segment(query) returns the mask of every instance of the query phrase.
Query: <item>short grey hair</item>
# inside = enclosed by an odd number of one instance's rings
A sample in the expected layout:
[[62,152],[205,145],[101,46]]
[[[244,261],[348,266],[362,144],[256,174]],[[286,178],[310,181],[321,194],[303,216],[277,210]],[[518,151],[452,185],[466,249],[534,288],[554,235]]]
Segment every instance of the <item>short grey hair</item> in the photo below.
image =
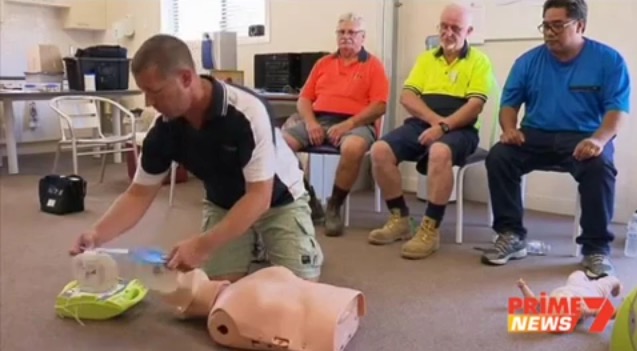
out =
[[353,22],[357,24],[361,30],[365,30],[365,26],[364,19],[363,17],[357,14],[352,12],[348,12],[340,16],[337,24],[339,25],[344,22]]
[[134,75],[139,74],[148,67],[155,66],[164,77],[167,77],[176,71],[184,68],[194,70],[195,68],[195,63],[189,48],[185,42],[176,37],[164,34],[156,34],[145,41],[136,52],[132,60],[131,66],[131,70]]

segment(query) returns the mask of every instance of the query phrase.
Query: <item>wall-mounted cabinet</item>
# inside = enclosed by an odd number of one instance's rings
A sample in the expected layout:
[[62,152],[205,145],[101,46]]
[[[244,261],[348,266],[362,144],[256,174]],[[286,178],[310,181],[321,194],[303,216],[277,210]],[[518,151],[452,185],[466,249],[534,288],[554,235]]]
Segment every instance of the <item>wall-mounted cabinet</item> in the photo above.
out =
[[45,6],[63,8],[68,8],[69,6],[68,1],[64,0],[5,0],[6,2],[11,3],[28,5],[37,6]]
[[89,30],[102,31],[107,29],[107,22],[106,17],[107,7],[106,0],[52,0],[55,1],[63,1],[68,4],[68,8],[63,11],[63,18],[64,28],[66,29]]

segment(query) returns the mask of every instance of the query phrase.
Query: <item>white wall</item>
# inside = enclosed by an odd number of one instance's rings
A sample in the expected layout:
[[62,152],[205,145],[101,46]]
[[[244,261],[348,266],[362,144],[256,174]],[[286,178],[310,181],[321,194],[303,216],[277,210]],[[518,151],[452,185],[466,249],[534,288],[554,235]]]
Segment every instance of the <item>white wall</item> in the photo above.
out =
[[[367,46],[369,50],[380,55],[381,50],[383,6],[381,0],[270,0],[270,41],[266,43],[241,45],[238,49],[240,69],[245,71],[246,85],[253,86],[253,54],[260,53],[288,51],[333,50],[335,46],[334,25],[339,14],[349,11],[355,11],[366,17],[368,30]],[[5,19],[0,28],[0,75],[20,75],[24,68],[25,53],[30,45],[44,41],[55,43],[65,50],[70,46],[85,46],[97,43],[114,43],[109,32],[98,34],[62,31],[54,10],[36,7],[24,8],[7,2],[4,6]],[[633,82],[637,82],[637,41],[620,38],[625,32],[615,28],[631,28],[633,19],[637,17],[637,0],[604,0],[600,7],[601,0],[590,0],[588,35],[613,45],[623,54],[630,66]],[[440,11],[446,2],[441,0],[402,0],[400,15],[399,51],[396,59],[399,67],[398,80],[403,82],[417,55],[423,50],[425,36],[434,34]],[[534,173],[529,176],[526,204],[530,208],[569,215],[575,207],[575,184],[568,175]],[[616,159],[619,173],[617,188],[617,220],[625,220],[630,212],[637,208],[637,187],[631,185],[629,175],[637,173],[637,146],[632,135],[637,134],[637,121],[632,117],[618,138]],[[128,47],[130,56],[147,37],[160,31],[161,21],[160,0],[108,0],[107,13],[108,22],[113,22],[129,14],[137,18],[135,38],[120,41],[119,44]],[[538,41],[490,42],[480,47],[491,57],[499,82],[503,83],[515,58],[526,50],[538,44]],[[487,192],[485,172],[481,168],[467,173],[466,198],[485,202]],[[487,136],[492,120],[484,122],[482,146],[488,146]],[[488,118],[494,116],[496,108],[490,105],[484,115]],[[406,115],[400,107],[396,114],[400,122]],[[637,110],[637,92],[632,99],[634,110]],[[140,97],[130,103],[137,106],[142,103]],[[35,26],[36,19],[42,22],[39,28]],[[542,16],[538,13],[538,24]],[[196,49],[197,43],[191,43]]]
[[[27,66],[27,53],[32,46],[39,44],[54,44],[60,48],[62,55],[68,55],[70,47],[80,47],[94,44],[98,37],[95,33],[80,31],[63,31],[59,10],[51,7],[34,6],[5,2],[2,5],[2,20],[0,24],[0,76],[23,76]],[[39,118],[41,122],[38,128],[31,130],[24,125],[28,123],[28,118],[22,119],[31,102],[18,102],[14,104],[14,110],[16,114],[16,131],[18,142],[24,143],[36,141],[54,140],[59,137],[59,129],[57,120],[45,101],[39,101],[35,103]]]
[[[610,44],[622,53],[630,68],[633,87],[637,86],[637,40],[628,40],[618,28],[630,28],[637,17],[637,0],[589,0],[589,21],[587,33],[590,37]],[[403,5],[400,10],[399,80],[404,81],[415,59],[424,47],[424,40],[426,36],[435,34],[440,12],[446,2],[438,0],[402,0]],[[637,209],[637,189],[634,185],[634,175],[637,171],[637,142],[634,137],[637,133],[637,89],[634,88],[632,98],[633,112],[631,118],[623,128],[616,142],[616,162],[619,173],[617,182],[616,213],[615,219],[624,222],[632,210]],[[572,214],[575,207],[576,184],[569,175],[537,172],[528,176],[527,208],[564,214]],[[502,86],[515,59],[526,50],[540,44],[540,41],[501,41],[487,43],[479,47],[491,57],[497,78]],[[484,168],[477,168],[467,172],[465,187],[467,199],[486,202],[488,190]],[[481,147],[488,147],[487,133],[490,129],[495,110],[492,104],[483,115],[486,119],[482,131]],[[405,117],[404,109],[399,109],[398,114],[399,121]],[[541,13],[537,13],[538,25],[541,21]],[[407,178],[415,176],[408,173]]]

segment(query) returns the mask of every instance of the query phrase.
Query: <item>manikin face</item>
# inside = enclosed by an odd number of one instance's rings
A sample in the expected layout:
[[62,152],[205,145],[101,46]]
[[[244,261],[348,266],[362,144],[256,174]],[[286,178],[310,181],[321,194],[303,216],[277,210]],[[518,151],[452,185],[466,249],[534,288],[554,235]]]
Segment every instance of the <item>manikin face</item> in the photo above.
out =
[[147,104],[154,108],[166,118],[176,118],[182,116],[189,110],[192,103],[192,85],[195,73],[190,70],[184,69],[165,76],[154,66],[151,66],[136,75],[135,79],[138,86],[145,94]]
[[458,8],[453,7],[447,9],[442,13],[439,26],[440,43],[443,51],[453,53],[461,51],[464,46],[466,40],[473,30],[473,28],[470,24],[470,20],[467,13]]
[[548,8],[544,15],[543,23],[539,25],[539,30],[543,33],[545,42],[550,51],[556,54],[560,54],[567,53],[579,40],[583,34],[585,27],[583,22],[572,19],[568,17],[566,9],[562,8]]
[[350,52],[356,52],[360,51],[363,46],[365,38],[365,33],[362,29],[359,24],[353,21],[344,21],[339,24],[336,31],[337,37],[337,41],[338,47],[341,52],[345,51]]

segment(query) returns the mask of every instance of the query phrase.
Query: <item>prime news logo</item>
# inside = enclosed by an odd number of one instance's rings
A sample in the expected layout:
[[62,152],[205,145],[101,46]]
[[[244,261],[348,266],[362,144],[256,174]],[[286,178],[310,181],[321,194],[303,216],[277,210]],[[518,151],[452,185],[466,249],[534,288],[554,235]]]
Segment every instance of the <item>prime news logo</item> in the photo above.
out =
[[584,311],[598,311],[589,329],[589,333],[603,333],[615,313],[615,308],[610,300],[605,298],[557,297],[548,297],[547,293],[542,293],[539,298],[525,298],[515,297],[509,299],[508,308],[508,333],[572,333],[582,317]]

